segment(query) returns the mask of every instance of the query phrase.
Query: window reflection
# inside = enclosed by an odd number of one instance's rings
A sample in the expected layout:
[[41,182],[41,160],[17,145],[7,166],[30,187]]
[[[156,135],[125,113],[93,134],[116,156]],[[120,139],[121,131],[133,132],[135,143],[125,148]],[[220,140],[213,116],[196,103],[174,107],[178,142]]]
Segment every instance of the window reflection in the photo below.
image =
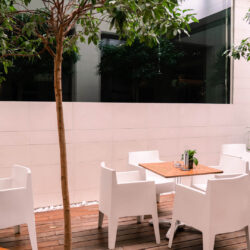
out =
[[[174,103],[230,103],[230,60],[223,55],[224,50],[229,49],[230,41],[230,14],[231,10],[229,1],[219,0],[189,0],[183,2],[185,8],[195,8],[200,23],[191,24],[191,32],[190,37],[182,36],[170,41],[161,37],[159,46],[151,48],[137,41],[130,47],[125,45],[125,41],[120,41],[114,33],[101,33],[100,52],[95,46],[80,45],[81,55],[64,55],[63,70],[63,101],[90,101],[113,102],[151,102]],[[43,54],[41,59],[36,59],[32,62],[26,59],[15,59],[15,67],[10,69],[6,81],[0,85],[0,100],[13,101],[54,101],[53,80],[53,60],[49,55]],[[100,53],[100,61],[98,62]]]
[[230,8],[220,12],[201,19],[199,23],[191,24],[191,32],[190,37],[184,36],[171,41],[162,38],[159,46],[151,48],[136,41],[131,47],[119,42],[118,38],[113,35],[103,33],[101,47],[101,61],[99,65],[99,72],[101,76],[101,101],[106,102],[157,102],[180,103],[229,103],[230,70],[229,61],[223,54],[230,42]]

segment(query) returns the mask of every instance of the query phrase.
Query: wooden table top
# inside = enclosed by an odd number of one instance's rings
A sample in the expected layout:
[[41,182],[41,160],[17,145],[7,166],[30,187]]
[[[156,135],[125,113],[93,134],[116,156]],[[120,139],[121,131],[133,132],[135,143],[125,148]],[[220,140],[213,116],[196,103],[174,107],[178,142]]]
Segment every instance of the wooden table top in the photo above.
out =
[[187,171],[181,169],[174,166],[174,162],[158,162],[156,163],[140,163],[139,166],[140,166],[155,173],[164,177],[167,178],[181,177],[198,175],[213,174],[223,173],[223,171],[218,169],[213,168],[203,165],[199,164],[192,169]]

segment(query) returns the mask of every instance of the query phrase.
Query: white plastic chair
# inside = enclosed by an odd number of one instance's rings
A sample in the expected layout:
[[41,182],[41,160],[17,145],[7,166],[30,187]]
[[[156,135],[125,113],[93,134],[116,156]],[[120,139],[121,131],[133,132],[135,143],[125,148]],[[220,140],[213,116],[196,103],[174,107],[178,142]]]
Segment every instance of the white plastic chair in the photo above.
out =
[[0,229],[15,226],[26,223],[28,225],[28,229],[32,248],[33,250],[37,250],[37,242],[36,233],[34,212],[33,203],[32,189],[31,178],[31,172],[28,168],[18,165],[14,165],[12,169],[12,176],[9,178],[1,178],[0,181]]
[[250,204],[249,203],[250,181],[248,173],[236,177],[227,179],[221,178],[208,180],[207,191],[203,192],[193,188],[185,186],[180,184],[176,185],[176,190],[171,227],[170,230],[169,245],[170,249],[173,241],[175,224],[180,221],[189,226],[196,228],[202,232],[203,240],[203,250],[213,250],[214,248],[215,235],[218,234],[237,231],[245,227],[247,236],[248,249],[250,249],[249,236],[250,238],[249,227],[250,224],[249,215]]
[[[223,173],[219,175],[230,175],[241,174],[246,173],[247,162],[241,158],[239,157],[233,156],[231,155],[221,154],[220,159],[219,165],[217,166],[211,166],[224,171],[223,172]],[[218,175],[219,174],[214,175],[194,176],[193,175],[191,186],[200,190],[205,191],[207,187],[207,180],[211,179]]]
[[159,151],[155,150],[153,151],[145,151],[129,152],[129,164],[135,167],[139,170],[140,170],[141,174],[145,180],[155,181],[156,186],[157,202],[159,202],[161,193],[165,193],[174,192],[175,186],[175,180],[172,178],[165,178],[158,175],[139,166],[139,163],[145,163],[162,162],[159,158]]
[[131,216],[152,215],[155,235],[157,244],[161,243],[160,242],[159,226],[155,192],[155,186],[154,182],[141,180],[141,177],[139,171],[122,172],[117,172],[106,167],[104,162],[101,162],[101,169],[100,191],[99,204],[99,218],[98,227],[100,228],[102,225],[104,214],[108,216],[108,245],[109,249],[115,248],[118,221],[118,217]]

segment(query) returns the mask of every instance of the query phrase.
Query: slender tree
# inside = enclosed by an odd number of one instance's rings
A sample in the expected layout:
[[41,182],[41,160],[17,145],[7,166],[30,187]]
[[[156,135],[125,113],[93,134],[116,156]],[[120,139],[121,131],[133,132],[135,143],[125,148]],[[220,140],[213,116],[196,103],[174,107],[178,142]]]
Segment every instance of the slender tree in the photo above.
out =
[[61,183],[64,212],[64,249],[71,250],[71,233],[70,204],[68,186],[66,147],[62,100],[62,71],[63,53],[73,49],[77,52],[77,41],[97,44],[99,39],[100,25],[103,21],[110,24],[110,29],[116,30],[117,34],[122,38],[125,38],[129,45],[137,38],[142,42],[146,42],[150,45],[158,42],[158,37],[164,35],[170,38],[183,32],[187,34],[190,29],[188,23],[192,21],[197,21],[192,13],[187,10],[181,10],[178,4],[178,0],[42,0],[37,3],[43,5],[38,8],[33,10],[30,6],[31,0],[0,0],[0,61],[5,72],[0,72],[0,80],[4,81],[4,74],[8,74],[8,67],[13,67],[13,58],[20,57],[24,57],[31,58],[35,56],[39,57],[45,50],[52,56],[54,64],[54,89],[56,105],[58,132],[60,152],[61,172]]

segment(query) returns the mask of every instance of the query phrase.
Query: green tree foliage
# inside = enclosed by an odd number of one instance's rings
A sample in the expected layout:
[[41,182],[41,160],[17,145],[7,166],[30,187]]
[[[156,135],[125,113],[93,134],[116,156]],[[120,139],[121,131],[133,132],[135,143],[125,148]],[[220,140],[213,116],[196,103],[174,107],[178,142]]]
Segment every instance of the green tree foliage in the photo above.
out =
[[[246,37],[248,38],[243,39],[239,45],[233,47],[230,51],[226,51],[227,54],[231,56],[235,59],[240,59],[242,57],[246,59],[248,62],[250,59],[250,37]],[[250,24],[250,9],[249,9],[244,19]]]
[[[110,0],[106,1],[86,0],[73,0],[66,4],[66,1],[52,1],[42,0],[43,8],[33,10],[28,7],[31,0],[0,0],[0,62],[3,66],[6,74],[8,73],[8,67],[13,66],[13,61],[9,58],[18,57],[27,57],[40,56],[44,50],[48,50],[51,54],[55,53],[56,34],[55,15],[63,15],[64,35],[64,52],[72,49],[77,51],[77,41],[85,42],[97,44],[99,39],[100,23],[105,22],[110,22],[110,29],[114,28],[121,39],[126,37],[127,44],[131,44],[136,38],[150,45],[157,43],[159,35],[165,35],[169,38],[173,37],[183,32],[188,34],[190,21],[197,21],[193,14],[188,10],[181,10],[176,0],[142,0],[138,1],[130,0]],[[60,12],[53,10],[53,3],[63,3],[64,7]],[[67,36],[68,32],[76,25],[74,24],[78,24],[78,28],[75,33]]]

